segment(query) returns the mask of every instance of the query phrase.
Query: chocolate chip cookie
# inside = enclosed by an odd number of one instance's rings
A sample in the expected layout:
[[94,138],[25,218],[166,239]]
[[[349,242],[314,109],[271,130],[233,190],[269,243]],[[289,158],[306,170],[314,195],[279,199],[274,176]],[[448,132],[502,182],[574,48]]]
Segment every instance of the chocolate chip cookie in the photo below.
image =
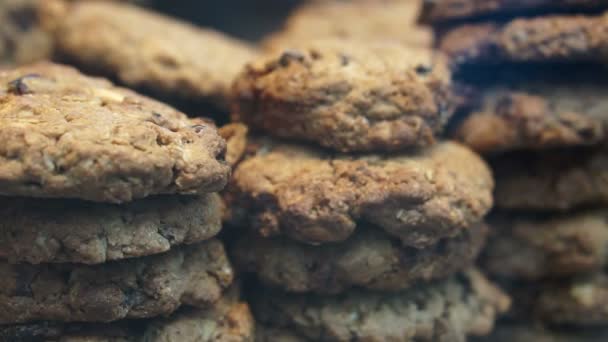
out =
[[259,292],[252,300],[252,307],[255,317],[264,325],[272,328],[287,329],[290,333],[300,335],[302,340],[321,341],[348,341],[357,340],[374,342],[379,341],[464,341],[467,335],[484,335],[489,333],[492,329],[496,316],[508,308],[511,300],[490,283],[479,273],[472,271],[462,275],[429,285],[422,286],[398,293],[385,293],[354,290],[340,296],[289,295],[266,290]]
[[224,289],[229,286],[233,278],[233,272],[221,242],[217,240],[210,240],[199,244],[176,249],[165,254],[125,260],[92,266],[64,264],[29,265],[25,264],[15,265],[0,262],[0,324],[12,324],[43,320],[58,321],[106,322],[129,318],[144,318],[170,314],[184,304],[192,306],[205,307],[219,300]]
[[44,25],[55,38],[57,51],[70,60],[90,69],[101,72],[133,87],[141,87],[166,96],[197,100],[206,100],[225,107],[231,82],[246,62],[255,56],[255,50],[246,44],[216,31],[199,28],[187,23],[128,4],[116,2],[87,1],[68,3],[56,0],[45,0],[42,4],[42,13]]
[[227,182],[230,168],[224,161],[225,142],[218,134],[214,126],[199,119],[190,119],[172,108],[126,89],[116,87],[106,80],[84,76],[73,68],[47,63],[42,63],[8,70],[0,70],[0,140],[4,142],[0,147],[0,191],[1,195],[84,199],[103,202],[124,202],[159,193],[201,194],[221,190]]
[[365,151],[391,151],[402,150],[416,146],[427,146],[434,143],[437,135],[441,134],[454,109],[453,98],[450,87],[451,77],[445,58],[432,50],[423,48],[409,48],[396,43],[368,42],[364,43],[340,40],[326,40],[308,43],[304,46],[270,53],[247,66],[234,83],[233,120],[247,123],[251,129],[257,129],[273,136],[311,142],[342,152]]
[[237,268],[246,272],[254,272],[263,283],[292,292],[339,293],[353,286],[385,291],[395,291],[407,288],[419,283],[447,277],[469,267],[473,262],[484,245],[487,230],[484,224],[479,224],[455,237],[441,240],[435,245],[422,249],[401,246],[399,242],[376,229],[358,229],[350,238],[343,242],[318,246],[311,246],[283,238],[265,239],[252,234],[241,238],[233,248],[234,261]]
[[257,154],[241,162],[235,170],[233,179],[234,211],[245,211],[249,213],[248,219],[253,228],[266,237],[281,233],[300,241],[319,243],[346,240],[363,222],[368,222],[401,239],[405,245],[420,248],[432,245],[444,238],[457,235],[479,221],[492,206],[493,180],[489,169],[480,157],[465,147],[456,143],[446,142],[429,148],[398,155],[336,155],[317,149],[266,140],[258,145]]

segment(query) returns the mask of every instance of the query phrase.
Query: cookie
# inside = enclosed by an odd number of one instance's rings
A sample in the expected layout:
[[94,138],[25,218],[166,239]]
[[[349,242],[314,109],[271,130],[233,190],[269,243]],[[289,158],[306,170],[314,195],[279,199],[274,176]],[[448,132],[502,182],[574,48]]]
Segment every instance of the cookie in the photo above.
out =
[[178,245],[194,243],[209,239],[216,235],[221,229],[222,201],[216,193],[199,196],[159,196],[141,200],[121,206],[72,200],[48,200],[17,198],[0,198],[0,259],[13,263],[76,263],[95,264],[115,260],[163,253]]
[[295,9],[287,18],[282,30],[271,35],[262,42],[265,48],[271,50],[275,50],[287,48],[310,41],[332,38],[347,40],[356,40],[368,43],[372,41],[385,40],[391,40],[407,45],[426,47],[433,47],[433,31],[427,27],[419,26],[416,22],[422,6],[422,1],[416,0],[364,0],[350,1],[330,0],[328,1],[316,1],[306,2]]
[[420,341],[465,341],[466,335],[485,335],[491,331],[497,315],[509,308],[510,300],[502,292],[487,281],[479,272],[471,271],[463,275],[453,277],[443,281],[392,294],[354,290],[339,296],[288,295],[267,290],[258,292],[252,299],[252,308],[255,316],[262,324],[273,328],[286,329],[301,336],[304,340],[319,341]]
[[592,328],[576,329],[570,328],[550,328],[537,324],[513,323],[503,323],[497,325],[492,334],[486,337],[474,339],[473,342],[511,342],[515,341],[526,342],[601,342],[608,340],[608,329],[604,328]]
[[0,140],[5,142],[0,148],[0,194],[14,196],[76,198],[95,201],[120,203],[159,193],[201,194],[221,190],[227,182],[230,168],[224,161],[225,142],[218,134],[214,126],[197,119],[190,119],[172,108],[123,88],[116,87],[105,80],[84,76],[72,68],[48,63],[41,63],[9,70],[0,70],[0,98],[3,104],[0,110]]
[[405,245],[420,248],[434,244],[443,238],[457,235],[479,221],[492,206],[493,179],[489,170],[483,160],[464,146],[449,141],[429,148],[398,155],[334,155],[321,150],[302,146],[267,141],[260,144],[256,155],[241,162],[234,172],[233,187],[237,197],[232,204],[234,211],[248,211],[250,224],[265,237],[281,233],[298,240],[313,243],[319,243],[346,240],[363,221],[368,222],[401,239]]
[[580,11],[587,11],[600,9],[608,7],[603,0],[546,0],[524,1],[496,0],[434,0],[432,1],[425,1],[421,21],[439,24],[463,19],[467,19],[500,15],[503,16],[513,16],[525,14],[531,14],[577,10]]
[[593,145],[608,140],[608,84],[598,74],[597,70],[587,73],[582,73],[578,69],[572,72],[560,70],[557,76],[554,70],[535,74],[531,77],[527,77],[521,73],[516,76],[502,77],[491,84],[481,84],[477,86],[482,88],[480,103],[455,131],[453,137],[481,153],[492,154],[516,150],[541,150],[545,149]]
[[28,341],[49,340],[61,342],[154,342],[169,341],[192,342],[211,342],[215,341],[238,342],[244,342],[253,341],[254,321],[247,304],[229,296],[225,296],[211,308],[203,309],[195,309],[191,308],[183,309],[166,318],[158,318],[150,320],[130,321],[122,321],[110,323],[68,323],[44,322],[7,326],[0,326],[0,341]]
[[51,55],[52,49],[52,38],[39,27],[35,8],[36,0],[4,0],[0,2],[0,65],[11,65],[28,63],[47,58]]
[[59,321],[106,322],[129,318],[144,318],[169,314],[183,304],[192,306],[205,307],[217,301],[226,287],[232,282],[233,272],[224,251],[222,243],[216,240],[210,240],[200,244],[176,249],[164,254],[91,266],[64,264],[50,264],[34,266],[25,264],[15,265],[0,262],[0,324],[10,324],[44,320]]
[[204,100],[225,107],[231,82],[245,64],[256,55],[255,50],[247,44],[210,29],[204,29],[140,8],[127,4],[115,2],[86,1],[69,4],[59,1],[53,0],[43,2],[42,14],[44,25],[56,40],[56,49],[68,59],[90,69],[95,70],[117,79],[132,87],[143,88],[166,96],[199,101]]
[[318,246],[312,246],[296,242],[285,238],[265,239],[252,234],[241,238],[235,245],[232,251],[235,266],[242,271],[255,273],[263,283],[292,292],[339,293],[353,286],[375,290],[396,291],[408,288],[419,283],[447,277],[471,266],[485,243],[487,230],[484,224],[478,224],[454,238],[447,238],[440,241],[435,245],[422,249],[401,246],[398,242],[376,229],[358,229],[350,238],[343,242]]
[[221,136],[226,140],[227,144],[226,154],[225,159],[228,164],[233,167],[242,159],[247,148],[248,127],[240,123],[232,123],[221,127],[218,131]]
[[235,81],[233,89],[234,100],[232,111],[234,121],[246,122],[253,129],[261,130],[273,136],[311,142],[342,152],[367,151],[390,151],[403,150],[409,147],[431,145],[442,132],[453,111],[453,97],[450,93],[451,77],[444,56],[429,49],[406,47],[396,43],[374,42],[365,43],[339,40],[325,40],[306,44],[302,47],[270,53],[248,65]]
[[490,162],[494,171],[496,182],[495,201],[497,207],[505,209],[553,211],[564,211],[580,207],[601,205],[608,203],[608,153],[605,146],[596,148],[555,150],[543,152],[519,152],[498,157]]
[[608,266],[608,211],[600,209],[559,215],[522,215],[516,216],[510,213],[505,213],[501,215],[493,215],[490,220],[491,232],[488,245],[480,261],[485,271],[497,277],[534,280],[549,277],[569,277],[577,274],[597,272]]
[[535,18],[519,18],[503,24],[491,23],[469,24],[463,25],[450,30],[439,39],[439,48],[448,55],[455,66],[486,64],[494,65],[506,62],[569,62],[573,63],[588,62],[602,62],[606,57],[606,52],[608,48],[608,17],[604,15],[591,16],[579,15],[555,15]]

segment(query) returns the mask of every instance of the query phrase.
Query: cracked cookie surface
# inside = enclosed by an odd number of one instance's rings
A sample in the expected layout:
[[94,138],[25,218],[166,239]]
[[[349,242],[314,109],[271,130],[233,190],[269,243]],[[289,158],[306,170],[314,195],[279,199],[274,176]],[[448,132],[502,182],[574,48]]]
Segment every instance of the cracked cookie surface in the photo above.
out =
[[441,134],[454,109],[451,91],[451,76],[444,56],[429,49],[406,47],[396,43],[360,43],[337,40],[325,40],[309,43],[304,46],[272,53],[247,65],[235,82],[233,88],[233,120],[246,122],[252,130],[258,129],[273,136],[311,142],[342,152],[401,150],[414,146],[426,146],[434,143],[437,135]]
[[13,265],[0,262],[0,324],[7,324],[46,320],[54,321],[107,322],[129,318],[144,318],[170,314],[183,304],[199,307],[206,307],[219,300],[223,292],[232,282],[234,275],[221,242],[217,240],[209,240],[196,245],[188,246],[159,255],[125,260],[92,266],[65,264],[29,265],[25,264]]
[[440,239],[458,234],[480,220],[492,206],[493,179],[487,166],[480,157],[462,145],[448,142],[410,153],[390,156],[376,155],[348,156],[328,153],[317,149],[266,140],[259,144],[257,154],[241,162],[235,170],[231,192],[233,212],[247,211],[250,215],[249,221],[253,228],[266,237],[281,233],[301,241],[316,243],[346,240],[360,224],[366,221],[401,239],[406,246],[423,247],[435,244]]
[[122,205],[115,205],[73,200],[10,198],[0,198],[0,259],[13,263],[73,263],[96,264],[110,261],[162,253],[182,244],[190,244],[209,239],[216,235],[221,229],[222,201],[216,193],[198,196],[157,196]]
[[508,309],[511,301],[500,290],[490,283],[479,272],[471,271],[443,281],[396,293],[384,293],[353,290],[341,296],[288,295],[267,290],[260,292],[252,301],[253,314],[263,325],[273,328],[286,329],[291,333],[300,335],[302,340],[323,341],[347,341],[358,340],[374,342],[379,341],[465,341],[467,335],[485,335],[491,331],[497,315]]
[[197,119],[189,119],[183,114],[168,106],[123,88],[116,87],[106,80],[84,76],[73,68],[47,63],[0,71],[0,140],[5,141],[0,148],[0,191],[1,195],[82,199],[103,202],[124,202],[154,194],[165,193],[199,194],[220,191],[227,181],[231,168],[224,162],[225,142],[218,134],[214,126]]

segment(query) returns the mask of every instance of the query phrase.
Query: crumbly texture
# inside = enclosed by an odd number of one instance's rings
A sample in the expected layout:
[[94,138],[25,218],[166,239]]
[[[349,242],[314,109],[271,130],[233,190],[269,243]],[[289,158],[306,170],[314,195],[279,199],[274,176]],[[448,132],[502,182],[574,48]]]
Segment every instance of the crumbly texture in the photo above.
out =
[[608,49],[608,16],[561,15],[563,16],[550,16],[527,19],[518,19],[502,24],[487,23],[462,25],[449,31],[439,40],[439,48],[447,54],[455,65],[496,64],[507,62],[604,62]]
[[356,42],[340,40],[326,40],[307,43],[298,47],[270,53],[247,66],[234,82],[232,114],[235,121],[243,121],[253,129],[261,130],[273,136],[311,142],[342,152],[403,150],[413,146],[426,146],[435,142],[436,136],[442,132],[454,109],[453,97],[450,92],[451,76],[444,56],[430,49],[407,47],[397,43],[379,42]]
[[231,168],[224,162],[225,142],[218,134],[214,126],[199,119],[190,119],[172,108],[123,88],[116,87],[106,80],[84,76],[73,68],[47,63],[40,63],[9,70],[0,70],[0,140],[4,142],[0,147],[0,194],[6,195],[81,199],[104,202],[124,202],[154,194],[167,193],[199,194],[219,191],[226,185]]
[[604,328],[574,328],[570,327],[560,328],[552,328],[544,327],[540,324],[528,323],[502,323],[497,325],[492,334],[486,337],[472,340],[472,342],[565,342],[600,342],[608,340],[608,329]]
[[353,1],[331,0],[305,2],[294,10],[288,17],[282,30],[271,35],[263,41],[264,47],[270,50],[288,48],[304,42],[320,39],[334,38],[344,40],[354,40],[366,42],[383,40],[394,41],[410,46],[433,47],[433,33],[430,28],[418,25],[416,22],[422,6],[422,0],[359,0]]
[[76,263],[95,264],[109,261],[162,253],[178,245],[195,243],[212,238],[220,231],[223,204],[217,193],[199,196],[160,196],[144,199],[124,205],[112,205],[73,200],[43,200],[19,198],[0,198],[0,259],[13,263]]
[[145,88],[164,95],[196,100],[206,100],[222,106],[227,106],[227,97],[231,83],[246,62],[253,58],[256,54],[255,50],[246,44],[216,31],[205,29],[140,8],[124,3],[97,1],[81,1],[70,4],[56,0],[44,0],[42,12],[44,26],[54,35],[58,52],[81,65],[117,78],[129,86]]
[[243,158],[247,148],[248,132],[248,128],[246,125],[239,123],[232,123],[224,126],[219,129],[219,134],[227,141],[227,147],[225,160],[231,167],[235,167],[238,162]]
[[111,323],[68,323],[46,322],[7,326],[0,327],[0,341],[27,341],[50,340],[60,342],[163,342],[171,341],[190,342],[249,342],[254,340],[254,321],[247,304],[229,296],[225,296],[212,307],[207,309],[183,309],[166,318],[158,318],[148,321],[123,321]]
[[2,0],[0,3],[0,65],[11,65],[28,63],[50,57],[52,49],[52,41],[50,36],[39,27],[35,8],[36,0]]
[[574,10],[584,11],[585,10],[595,10],[607,7],[606,1],[598,0],[536,0],[532,1],[526,0],[434,0],[432,1],[424,1],[423,12],[421,16],[421,21],[437,24],[463,19],[485,16],[501,15],[513,16],[525,13],[539,13],[555,11]]
[[428,148],[401,155],[365,155],[351,156],[330,154],[321,150],[295,145],[267,141],[260,145],[256,155],[240,163],[234,173],[232,190],[236,193],[232,204],[234,212],[243,211],[249,212],[248,223],[263,236],[271,236],[281,233],[301,241],[316,243],[346,240],[362,222],[366,221],[401,239],[406,246],[423,247],[433,245],[443,238],[457,235],[479,221],[492,206],[493,180],[489,169],[480,157],[465,147],[456,143],[447,142]]
[[520,152],[498,157],[490,163],[493,167],[496,181],[495,201],[497,207],[506,209],[554,211],[563,211],[586,206],[602,205],[608,203],[608,152],[605,147],[583,149],[565,150],[531,153]]
[[419,283],[444,278],[470,267],[483,247],[487,232],[485,225],[479,224],[455,237],[442,240],[435,245],[424,249],[418,249],[401,246],[399,242],[376,229],[360,229],[348,239],[342,243],[313,246],[295,242],[286,238],[265,239],[254,235],[245,236],[236,243],[232,252],[234,262],[236,267],[243,271],[255,273],[263,283],[292,292],[314,292],[324,294],[339,293],[353,286],[384,291],[397,291],[411,287]]
[[533,75],[542,79],[530,78],[520,75],[501,84],[482,85],[481,103],[459,126],[454,133],[455,138],[479,152],[486,154],[517,150],[537,150],[575,146],[591,145],[608,140],[608,84],[603,80],[572,78],[556,77],[554,71],[552,76],[547,74]]
[[492,330],[496,316],[509,308],[510,300],[500,290],[486,280],[479,272],[471,271],[434,284],[422,286],[398,293],[387,293],[353,290],[341,296],[288,295],[270,291],[259,291],[252,300],[252,307],[255,317],[265,325],[282,329],[287,329],[313,341],[447,341],[465,341],[467,335],[485,335]]
[[488,245],[480,261],[484,269],[494,276],[510,278],[534,280],[547,277],[570,277],[577,274],[598,272],[608,266],[608,210],[591,210],[578,213],[572,213],[560,215],[545,215],[537,218],[532,215],[516,215],[505,213],[501,215],[494,215],[490,221],[492,229]]
[[0,324],[20,323],[40,320],[61,321],[105,322],[128,318],[143,318],[169,314],[183,304],[200,307],[211,305],[220,298],[224,289],[229,286],[233,278],[233,271],[225,253],[222,243],[216,240],[210,240],[199,244],[173,250],[166,254],[126,260],[93,266],[83,266],[67,264],[49,264],[37,266],[24,264],[14,265],[0,262]]

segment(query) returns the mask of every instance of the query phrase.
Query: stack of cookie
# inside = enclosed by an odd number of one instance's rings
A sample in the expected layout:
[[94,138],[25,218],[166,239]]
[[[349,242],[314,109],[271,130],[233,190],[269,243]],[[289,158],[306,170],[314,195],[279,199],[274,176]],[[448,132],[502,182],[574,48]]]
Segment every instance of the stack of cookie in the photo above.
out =
[[255,275],[255,284],[249,290],[252,307],[259,324],[256,329],[259,341],[407,341],[461,341],[468,335],[485,335],[491,330],[496,316],[509,307],[509,299],[477,271],[470,268],[484,244],[487,231],[482,219],[492,205],[493,178],[486,164],[472,151],[457,143],[437,141],[454,108],[450,75],[445,58],[429,49],[381,39],[373,42],[332,38],[291,43],[291,48],[271,48],[267,55],[248,65],[233,85],[233,119],[248,124],[252,134],[244,157],[235,169],[228,198],[232,207],[232,223],[248,227],[249,233],[239,238],[231,249],[235,264],[240,270]]
[[214,127],[199,119],[190,119],[170,107],[100,79],[84,76],[74,69],[49,63],[42,63],[0,72],[0,140],[0,203],[0,341],[58,340],[159,341],[188,339],[224,340],[232,335],[238,341],[252,339],[252,322],[245,304],[239,303],[237,294],[224,295],[235,277],[222,243],[213,237],[221,230],[222,203],[217,194],[226,184],[230,169],[223,160],[225,144]]
[[[490,220],[493,233],[482,261],[483,267],[510,290],[515,304],[510,318],[516,322],[538,322],[541,326],[502,327],[498,336],[504,340],[538,340],[543,336],[548,341],[572,340],[577,335],[581,341],[605,340],[608,317],[606,306],[608,256],[606,246],[608,239],[608,138],[608,86],[605,68],[597,63],[604,61],[608,41],[606,16],[602,13],[608,6],[606,1],[548,1],[467,3],[446,0],[433,2],[426,10],[425,20],[432,22],[442,33],[439,45],[449,56],[461,79],[476,88],[477,97],[471,111],[455,126],[454,137],[487,156],[496,177],[496,209]],[[587,331],[586,335],[574,329],[563,336],[563,327],[596,327],[598,331]]]

